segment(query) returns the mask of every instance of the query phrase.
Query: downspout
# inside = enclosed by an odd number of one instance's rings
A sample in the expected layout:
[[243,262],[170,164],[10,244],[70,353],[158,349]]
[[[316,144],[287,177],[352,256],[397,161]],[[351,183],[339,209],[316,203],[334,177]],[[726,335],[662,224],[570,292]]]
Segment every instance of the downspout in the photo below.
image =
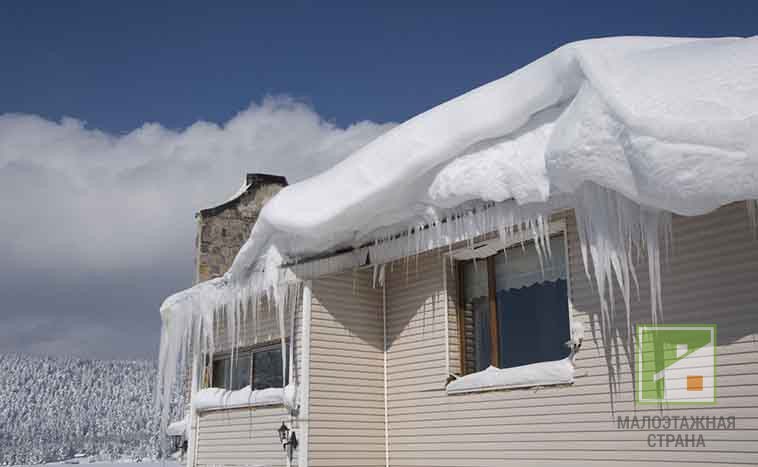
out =
[[385,467],[389,467],[389,458],[390,454],[389,447],[389,435],[388,412],[388,374],[387,353],[388,349],[387,342],[387,322],[386,293],[387,283],[386,278],[382,287],[382,305],[383,327],[383,350],[384,392],[384,420],[385,442]]
[[309,413],[310,405],[309,401],[310,389],[311,334],[312,283],[311,281],[305,281],[303,289],[303,296],[301,338],[301,351],[300,360],[301,378],[299,391],[300,403],[298,415],[299,424],[298,467],[308,467],[309,463]]
[[[296,370],[294,364],[296,316],[296,306],[290,307],[289,339],[288,343],[289,347],[288,364],[289,372],[284,394],[285,400],[285,406],[288,406],[288,410],[290,414],[289,424],[294,430],[296,418],[294,411],[297,410],[297,393],[295,390],[295,397],[291,406],[287,402],[287,389],[292,390],[296,387],[297,381],[295,375]],[[292,457],[294,457],[294,452],[291,456],[288,452],[286,456],[286,467],[292,467]],[[282,342],[284,342],[284,336],[282,336]]]
[[189,467],[194,467],[195,463],[197,442],[199,429],[199,421],[197,415],[192,407],[192,399],[198,390],[200,376],[202,373],[200,370],[200,352],[196,349],[194,350],[192,361],[191,383],[189,417],[189,435],[188,440],[186,465]]

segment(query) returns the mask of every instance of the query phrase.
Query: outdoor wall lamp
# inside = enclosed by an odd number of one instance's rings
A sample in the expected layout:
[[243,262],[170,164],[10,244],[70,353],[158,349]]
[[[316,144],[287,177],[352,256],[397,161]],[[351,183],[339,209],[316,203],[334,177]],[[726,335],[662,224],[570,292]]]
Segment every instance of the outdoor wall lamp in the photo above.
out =
[[278,430],[279,440],[282,445],[284,450],[287,451],[288,458],[291,458],[294,450],[297,446],[298,443],[295,431],[290,429],[283,421],[282,424]]

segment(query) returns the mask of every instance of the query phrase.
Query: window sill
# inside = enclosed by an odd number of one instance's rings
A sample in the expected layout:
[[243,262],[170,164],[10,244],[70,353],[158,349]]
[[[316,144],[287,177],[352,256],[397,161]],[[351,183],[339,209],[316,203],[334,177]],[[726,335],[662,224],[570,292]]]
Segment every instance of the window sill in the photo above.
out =
[[503,369],[499,369],[491,366],[485,370],[458,378],[447,385],[446,390],[448,395],[531,387],[570,384],[574,382],[575,369],[572,360],[568,357],[561,360],[543,362]]
[[209,388],[198,391],[192,398],[192,407],[197,412],[203,412],[213,410],[254,407],[284,405],[284,388],[270,388],[259,390],[251,390],[251,386],[247,386],[239,390],[232,391],[221,388]]

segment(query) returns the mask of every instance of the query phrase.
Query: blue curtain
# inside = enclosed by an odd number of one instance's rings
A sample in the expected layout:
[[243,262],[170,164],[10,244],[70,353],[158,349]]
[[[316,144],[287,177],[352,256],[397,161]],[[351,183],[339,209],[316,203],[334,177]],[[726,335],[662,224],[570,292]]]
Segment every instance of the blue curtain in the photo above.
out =
[[559,279],[555,281],[548,281],[517,289],[501,290],[497,292],[497,308],[500,339],[500,369],[544,361],[556,360],[566,357],[570,351],[564,344],[569,338],[569,318],[567,294],[567,283],[565,279]]

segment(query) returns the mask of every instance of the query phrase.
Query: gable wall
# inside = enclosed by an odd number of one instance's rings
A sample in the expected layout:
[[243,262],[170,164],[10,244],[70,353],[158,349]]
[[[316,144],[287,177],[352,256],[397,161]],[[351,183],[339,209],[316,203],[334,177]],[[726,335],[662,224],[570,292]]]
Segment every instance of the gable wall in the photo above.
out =
[[[694,408],[678,406],[661,411],[655,406],[635,406],[630,361],[622,351],[618,358],[606,355],[601,344],[601,333],[597,323],[599,311],[598,297],[585,276],[573,215],[567,219],[571,290],[574,319],[586,322],[585,341],[577,357],[577,381],[571,386],[447,396],[444,389],[447,372],[445,354],[445,326],[449,326],[448,340],[454,354],[449,364],[457,370],[456,327],[446,322],[446,313],[452,317],[449,304],[455,302],[455,277],[449,269],[443,281],[443,256],[434,251],[404,264],[398,263],[388,275],[387,289],[389,464],[393,466],[471,466],[568,464],[603,465],[636,465],[640,462],[698,463],[758,462],[758,252],[758,243],[753,239],[743,203],[735,203],[703,217],[674,219],[674,250],[663,272],[663,298],[665,323],[717,323],[718,405]],[[735,416],[737,430],[675,432],[617,429],[616,416]],[[706,448],[648,447],[647,440],[650,433],[704,434]],[[632,325],[650,322],[646,261],[638,269],[642,297],[633,303]],[[625,335],[626,318],[622,302],[616,301],[617,335]],[[609,374],[614,374],[616,393],[612,397]]]
[[310,467],[365,466],[377,467],[385,465],[383,350],[382,291],[371,284],[371,271],[363,270],[356,272],[347,272],[314,280],[312,287],[311,358],[310,366],[309,461]]

